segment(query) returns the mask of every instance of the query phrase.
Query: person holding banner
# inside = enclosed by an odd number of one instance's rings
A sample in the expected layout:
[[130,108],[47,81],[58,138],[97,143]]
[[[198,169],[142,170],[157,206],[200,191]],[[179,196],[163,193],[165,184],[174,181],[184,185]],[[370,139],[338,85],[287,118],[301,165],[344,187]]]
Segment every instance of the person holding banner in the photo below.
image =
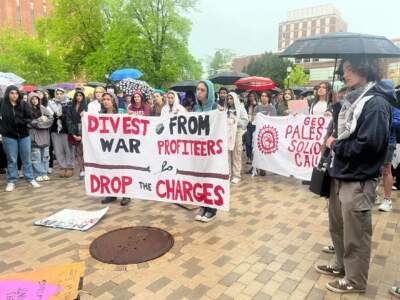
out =
[[228,117],[228,139],[229,161],[231,181],[232,184],[236,184],[240,182],[241,178],[242,161],[242,157],[243,147],[242,138],[244,131],[247,126],[248,122],[248,117],[247,113],[245,109],[240,103],[239,96],[234,92],[230,92],[227,97],[226,108],[227,113]]
[[[107,92],[103,94],[102,101],[102,106],[101,113],[106,114],[117,114],[118,112],[118,106],[116,97],[113,93],[109,92]],[[113,202],[117,200],[117,197],[106,197],[100,202],[103,204],[107,204]],[[131,201],[131,199],[127,197],[123,197],[120,203],[121,206],[127,206]]]
[[178,95],[176,92],[171,90],[166,93],[167,103],[162,109],[161,112],[161,116],[165,116],[177,114],[182,113],[186,113],[187,111],[180,103]]
[[[151,116],[160,116],[161,114],[162,108],[163,108],[165,104],[163,98],[163,92],[161,91],[155,91],[153,94],[153,98],[154,98],[153,102],[154,104],[151,110]],[[129,103],[131,100],[130,98]]]
[[337,266],[317,266],[318,272],[335,276],[344,276],[344,278],[328,283],[326,288],[337,293],[361,293],[366,291],[371,253],[372,223],[371,213],[376,195],[377,180],[381,173],[388,146],[390,130],[391,108],[389,102],[394,96],[379,84],[381,77],[379,62],[375,59],[360,56],[344,58],[341,63],[346,85],[349,89],[345,97],[345,101],[339,114],[337,138],[332,136],[327,139],[326,146],[331,149],[333,154],[328,170],[333,181],[329,203],[329,224],[331,235],[335,248]]
[[99,86],[95,88],[94,92],[93,99],[88,105],[88,113],[97,114],[101,111],[101,105],[102,97],[105,91],[105,90],[103,87]]
[[[197,103],[194,108],[194,112],[202,112],[211,111],[217,109],[217,105],[215,102],[215,98],[214,87],[212,82],[208,80],[203,80],[205,81],[201,81],[197,84],[196,91],[196,95]],[[213,208],[204,207],[200,207],[199,211],[195,218],[196,222],[197,221],[208,223],[216,218],[217,209]]]
[[132,97],[131,104],[127,107],[128,114],[132,115],[145,116],[150,116],[150,110],[148,106],[146,105],[144,95],[138,91],[134,91]]

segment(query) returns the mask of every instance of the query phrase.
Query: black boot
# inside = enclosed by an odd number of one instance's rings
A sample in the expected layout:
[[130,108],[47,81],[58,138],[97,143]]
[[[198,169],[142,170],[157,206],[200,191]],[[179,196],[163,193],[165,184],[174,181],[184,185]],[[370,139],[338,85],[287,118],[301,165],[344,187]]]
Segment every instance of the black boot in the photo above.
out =
[[107,204],[117,200],[117,197],[107,197],[100,202],[103,204]]

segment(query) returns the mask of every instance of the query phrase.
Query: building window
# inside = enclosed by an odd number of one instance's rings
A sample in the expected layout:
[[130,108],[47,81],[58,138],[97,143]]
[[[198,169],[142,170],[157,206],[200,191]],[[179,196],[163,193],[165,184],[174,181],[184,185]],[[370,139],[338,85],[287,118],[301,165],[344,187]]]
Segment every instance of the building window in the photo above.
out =
[[317,58],[313,58],[313,60],[311,61],[315,62],[319,62],[319,59]]
[[18,25],[21,25],[22,23],[21,15],[20,4],[20,0],[16,0],[16,20]]
[[297,58],[295,60],[296,65],[297,64],[301,63],[301,59]]
[[30,0],[30,19],[33,33],[34,31],[34,24],[35,16],[34,7],[34,3],[33,1],[35,0]]
[[310,59],[308,58],[304,58],[303,61],[305,63],[309,63],[310,61]]
[[47,5],[46,0],[43,0],[43,16],[46,17],[47,17]]

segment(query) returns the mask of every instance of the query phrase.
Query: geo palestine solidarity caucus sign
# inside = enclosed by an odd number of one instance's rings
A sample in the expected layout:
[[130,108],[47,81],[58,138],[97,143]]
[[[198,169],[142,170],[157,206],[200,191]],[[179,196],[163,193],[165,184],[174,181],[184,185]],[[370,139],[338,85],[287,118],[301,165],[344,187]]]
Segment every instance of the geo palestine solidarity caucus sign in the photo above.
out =
[[161,117],[149,117],[115,114],[101,114],[97,115],[85,114],[83,121],[83,143],[85,167],[85,184],[87,194],[95,196],[120,196],[174,203],[200,205],[228,211],[230,197],[227,140],[227,117],[225,112],[216,111],[207,113],[191,113]]
[[293,176],[298,179],[307,180],[311,179],[313,168],[317,166],[320,160],[321,152],[328,125],[331,117],[302,115],[291,115],[283,117],[271,117],[258,113],[256,119],[256,128],[254,136],[254,152],[253,167],[269,171],[284,176]]

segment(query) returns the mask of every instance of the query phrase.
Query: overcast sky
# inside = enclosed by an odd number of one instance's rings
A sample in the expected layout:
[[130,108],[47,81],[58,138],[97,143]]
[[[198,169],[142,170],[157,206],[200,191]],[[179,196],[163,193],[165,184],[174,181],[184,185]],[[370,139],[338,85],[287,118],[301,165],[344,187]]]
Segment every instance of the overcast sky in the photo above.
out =
[[193,24],[189,44],[190,52],[198,59],[203,59],[208,55],[213,55],[216,49],[227,48],[239,55],[245,55],[262,53],[266,51],[276,51],[278,42],[278,23],[285,21],[289,10],[324,4],[331,3],[342,13],[342,17],[348,25],[348,31],[353,32],[383,35],[389,38],[400,38],[400,0],[382,0],[378,1],[354,0],[336,0],[331,2],[314,0],[280,0],[276,1],[258,0],[199,0],[197,11],[189,14]]

